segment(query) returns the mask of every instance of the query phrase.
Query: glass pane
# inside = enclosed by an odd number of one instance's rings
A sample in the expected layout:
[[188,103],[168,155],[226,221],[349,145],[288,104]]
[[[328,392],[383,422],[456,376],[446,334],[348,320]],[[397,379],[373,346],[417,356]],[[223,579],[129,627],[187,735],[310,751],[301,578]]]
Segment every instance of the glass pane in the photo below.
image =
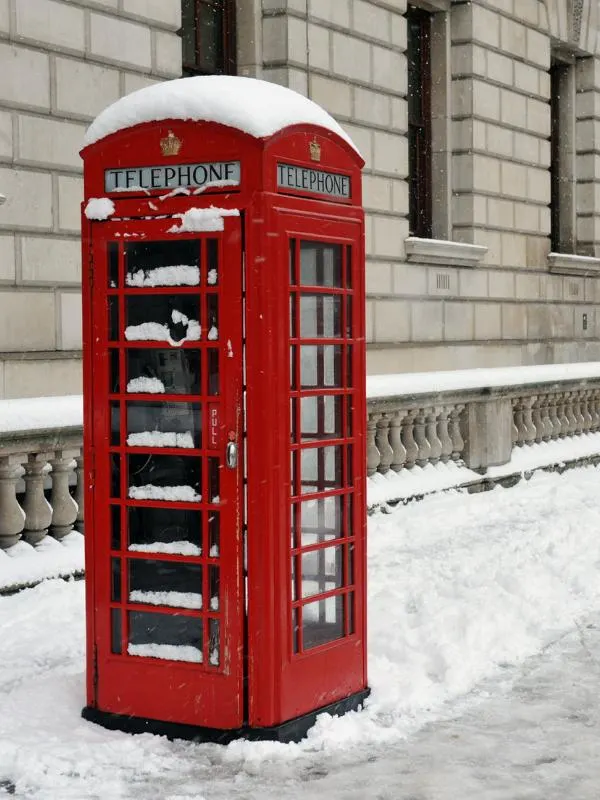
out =
[[342,513],[344,496],[333,496],[313,500],[303,501],[301,505],[301,517],[302,521],[301,536],[301,546],[305,547],[310,545],[324,543],[343,536],[343,520]]
[[110,441],[113,446],[120,446],[120,402],[110,402],[111,432]]
[[146,604],[177,607],[191,609],[199,609],[203,608],[202,587],[202,566],[197,564],[140,559],[130,559],[129,564],[129,601]]
[[316,396],[312,397],[302,397],[301,402],[301,441],[312,441],[330,438],[341,438],[343,422],[343,398],[335,396]]
[[300,245],[300,284],[327,287],[342,287],[342,246],[335,244],[326,244],[303,241]]
[[108,296],[109,312],[108,337],[109,341],[118,341],[120,336],[119,315],[119,297],[115,295]]
[[129,550],[143,552],[158,552],[178,554],[192,556],[199,556],[202,552],[202,513],[194,510],[141,507],[131,507],[128,512]]
[[220,391],[219,360],[219,352],[215,349],[208,349],[208,394],[212,396],[219,395]]
[[189,66],[193,66],[196,60],[195,55],[196,32],[195,23],[195,10],[196,0],[182,0],[182,25],[181,29],[182,39],[182,50],[183,64]]
[[290,279],[290,284],[295,285],[297,281],[297,277],[296,275],[297,271],[296,260],[296,239],[290,239],[289,246]]
[[209,480],[209,487],[208,485],[209,496],[208,501],[214,504],[218,504],[220,501],[220,475],[221,467],[219,459],[215,458],[208,458]]
[[211,2],[202,2],[197,5],[197,40],[198,44],[197,59],[197,65],[203,72],[215,74],[222,73],[224,66],[223,39],[223,11],[221,3]]
[[127,455],[129,483],[128,496],[133,499],[190,502],[201,502],[201,460],[197,458],[165,455],[144,455]]
[[336,547],[328,547],[302,554],[301,559],[302,589],[302,597],[304,598],[338,589],[343,586],[343,549],[340,545]]
[[109,242],[107,247],[108,269],[108,284],[110,288],[117,288],[119,284],[119,246],[117,242]]
[[199,299],[192,295],[131,295],[126,297],[126,319],[125,338],[129,341],[167,341],[173,344],[179,344],[185,341],[197,341],[201,339]]
[[355,632],[355,610],[354,606],[355,600],[355,594],[352,592],[347,595],[348,621],[348,634],[351,635]]
[[218,619],[209,619],[209,662],[211,666],[218,666],[220,662],[220,623]]
[[304,345],[300,348],[300,358],[301,388],[333,388],[342,386],[342,348],[336,345]]
[[342,299],[340,295],[313,294],[301,294],[300,299],[300,336],[304,338],[315,338],[319,337],[332,338],[341,337],[341,305]]
[[175,661],[181,661],[201,663],[203,659],[202,648],[202,620],[196,617],[148,612],[130,612],[128,616],[129,624],[129,638],[128,651],[130,655],[150,657]]
[[209,570],[210,611],[218,611],[220,607],[220,571],[219,567],[211,566],[210,565]]
[[125,245],[126,273],[125,280],[128,287],[181,286],[198,286],[200,282],[200,249],[201,243],[197,240],[178,240],[174,241],[144,242],[129,243]]
[[114,550],[120,550],[121,546],[121,507],[117,505],[111,505],[111,548]]
[[109,384],[111,393],[120,393],[120,379],[119,350],[115,349],[111,349],[109,352],[110,364],[110,369]]
[[338,446],[331,447],[302,449],[301,454],[301,478],[302,494],[320,492],[343,487],[342,458],[343,447]]
[[218,303],[219,299],[216,294],[209,294],[207,298],[208,311],[207,328],[207,337],[209,341],[217,341],[219,337]]
[[300,615],[299,609],[292,609],[292,625],[293,647],[293,652],[298,653],[300,648],[299,644],[300,634],[299,613]]
[[129,349],[127,353],[127,365],[128,375],[127,392],[133,393],[172,394],[181,394],[196,395],[200,394],[200,352],[195,350],[155,349]]
[[220,554],[220,516],[218,512],[210,512],[208,518],[209,540],[209,556],[212,558],[218,558]]
[[210,286],[216,286],[219,280],[218,267],[218,240],[214,239],[209,239],[207,242],[207,284]]
[[127,446],[183,448],[201,448],[201,430],[202,426],[201,407],[200,403],[186,403],[138,401],[127,402]]
[[303,607],[303,646],[305,650],[342,638],[344,634],[344,596],[340,595],[309,603]]
[[111,600],[114,602],[121,602],[121,560],[114,557],[111,561],[112,567],[111,566],[112,579]]
[[111,652],[115,654],[122,654],[122,636],[121,609],[111,609]]
[[111,485],[111,497],[116,498],[120,497],[120,456],[117,454],[111,454],[110,459]]
[[297,323],[297,312],[296,314],[297,306],[296,302],[297,294],[291,294],[289,301],[290,329],[290,338],[295,338],[298,336]]

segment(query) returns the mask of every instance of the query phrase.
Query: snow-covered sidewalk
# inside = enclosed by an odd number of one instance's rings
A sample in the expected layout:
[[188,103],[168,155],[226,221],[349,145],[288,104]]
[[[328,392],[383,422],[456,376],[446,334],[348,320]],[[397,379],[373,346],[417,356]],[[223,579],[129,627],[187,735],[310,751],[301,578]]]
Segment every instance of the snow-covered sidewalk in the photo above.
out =
[[112,799],[219,800],[238,798],[319,798],[453,800],[503,800],[575,797],[579,800],[600,796],[600,770],[595,778],[598,750],[591,725],[599,718],[596,684],[600,676],[598,635],[587,627],[600,612],[600,533],[599,468],[587,467],[562,474],[539,474],[516,487],[472,495],[448,493],[371,517],[369,523],[369,670],[373,693],[366,710],[338,719],[321,717],[307,740],[297,745],[239,742],[226,747],[175,742],[147,735],[135,737],[109,732],[79,719],[83,698],[83,583],[50,581],[0,601],[0,786],[27,800]]

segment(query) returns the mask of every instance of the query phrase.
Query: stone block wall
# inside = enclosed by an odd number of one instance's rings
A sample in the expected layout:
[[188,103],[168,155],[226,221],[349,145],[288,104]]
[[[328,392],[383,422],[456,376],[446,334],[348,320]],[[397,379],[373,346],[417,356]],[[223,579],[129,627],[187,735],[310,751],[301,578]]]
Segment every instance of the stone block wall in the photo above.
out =
[[[302,91],[331,111],[355,139],[367,162],[364,180],[367,219],[369,372],[391,372],[527,364],[600,359],[600,185],[599,181],[600,85],[597,3],[587,0],[575,5],[564,0],[414,0],[414,4],[434,13],[432,46],[433,90],[434,238],[484,248],[476,254],[441,244],[433,258],[408,245],[406,0],[262,0],[263,76]],[[564,147],[572,148],[575,168],[575,255],[589,258],[553,265],[550,256],[550,69],[553,47],[574,60],[576,72],[574,137]]]
[[7,199],[0,209],[0,398],[66,394],[80,391],[81,303],[80,203],[82,196],[81,162],[78,154],[86,126],[101,109],[124,94],[155,81],[181,75],[180,14],[180,3],[170,0],[0,0],[0,191]]

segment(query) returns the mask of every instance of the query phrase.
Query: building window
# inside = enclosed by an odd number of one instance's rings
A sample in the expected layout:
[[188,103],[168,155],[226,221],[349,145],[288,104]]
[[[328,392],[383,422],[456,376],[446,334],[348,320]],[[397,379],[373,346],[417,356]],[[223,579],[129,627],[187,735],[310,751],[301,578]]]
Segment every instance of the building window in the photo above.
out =
[[187,76],[202,74],[236,74],[235,9],[235,0],[182,0],[182,29],[183,74]]
[[431,60],[431,42],[432,16],[427,12],[413,6],[409,5],[407,11],[408,45],[407,51],[408,65],[408,135],[409,157],[409,235],[424,238],[432,238],[432,148],[431,83],[432,79]]
[[550,74],[551,84],[551,135],[550,139],[551,151],[550,175],[551,179],[551,252],[562,253],[575,253],[575,138],[575,64],[556,57],[552,59]]

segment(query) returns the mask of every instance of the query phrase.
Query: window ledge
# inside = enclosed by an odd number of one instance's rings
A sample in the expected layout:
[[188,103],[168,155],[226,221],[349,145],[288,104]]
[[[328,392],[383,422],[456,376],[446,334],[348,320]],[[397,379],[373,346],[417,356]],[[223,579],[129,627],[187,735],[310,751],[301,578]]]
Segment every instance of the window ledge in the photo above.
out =
[[482,261],[489,249],[484,246],[438,239],[430,239],[414,237],[407,237],[405,243],[407,261],[412,262],[444,266],[475,267]]
[[600,258],[550,252],[547,259],[550,273],[557,274],[562,274],[578,276],[587,276],[600,275]]

